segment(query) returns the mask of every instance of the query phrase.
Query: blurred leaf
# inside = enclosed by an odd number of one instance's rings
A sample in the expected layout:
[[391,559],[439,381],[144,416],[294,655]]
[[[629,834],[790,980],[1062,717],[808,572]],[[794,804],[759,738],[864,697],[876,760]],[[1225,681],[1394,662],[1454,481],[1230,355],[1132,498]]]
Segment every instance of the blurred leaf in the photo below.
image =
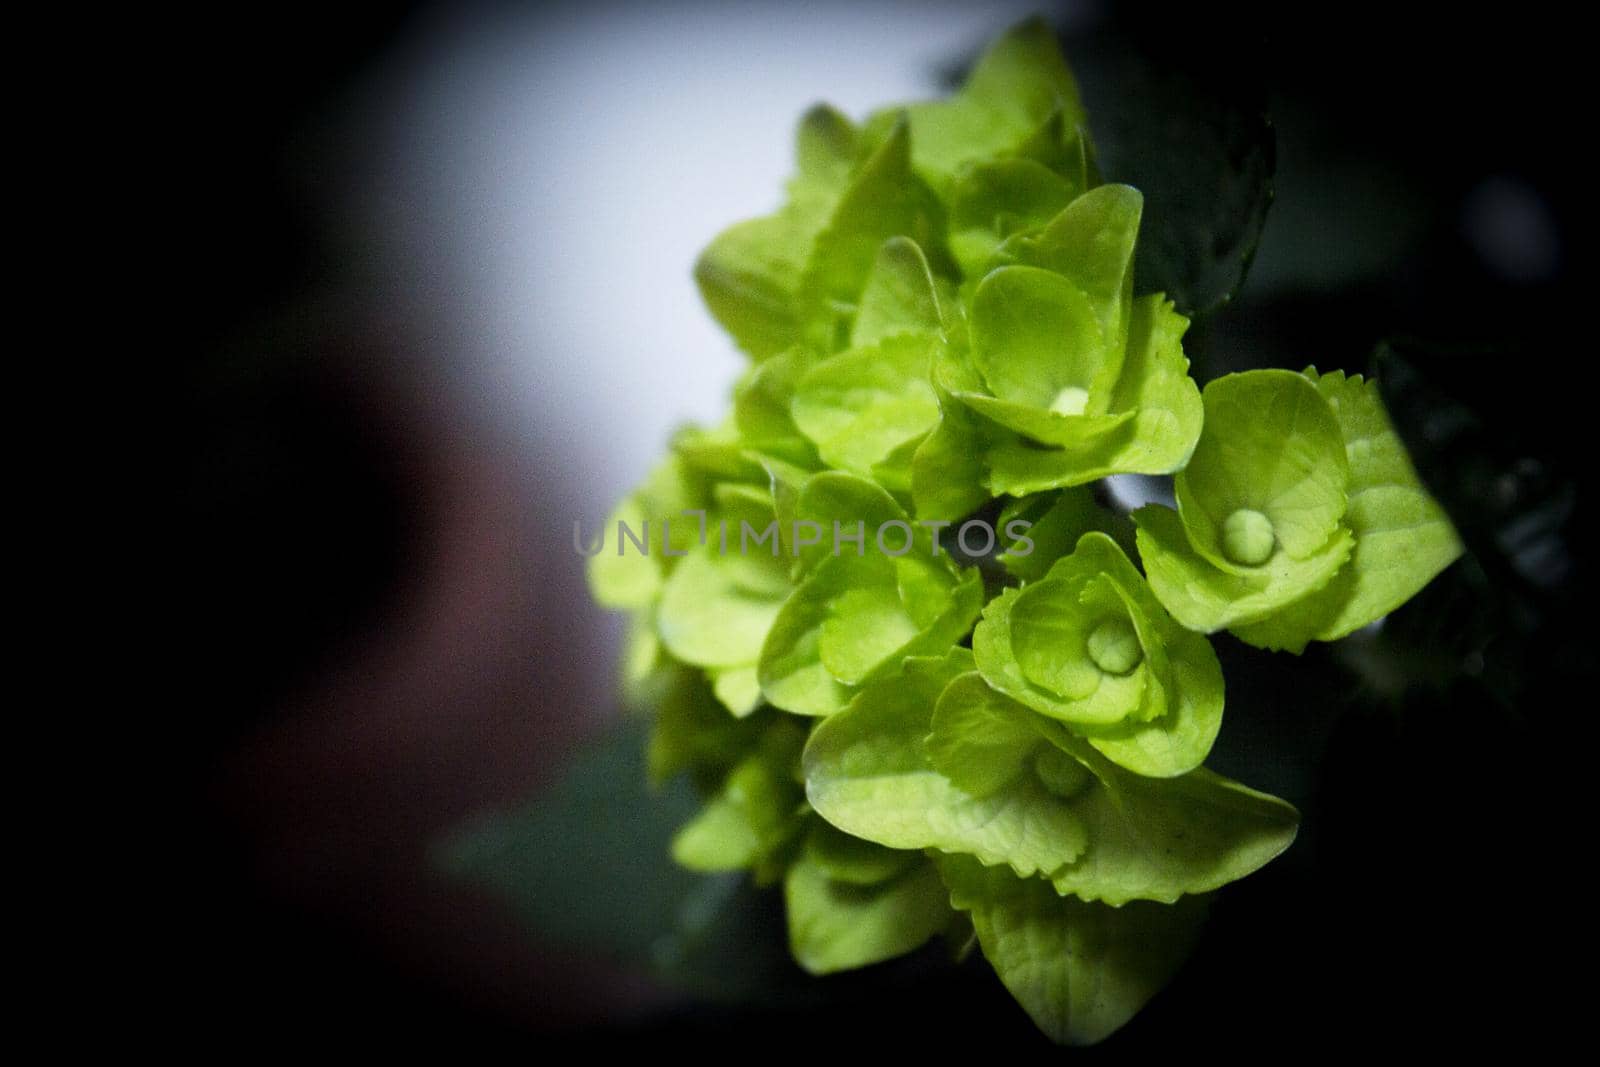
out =
[[[1496,576],[1511,580],[1526,596],[1560,598],[1568,594],[1575,562],[1571,531],[1577,484],[1562,467],[1573,457],[1551,452],[1555,442],[1542,441],[1530,433],[1518,433],[1526,408],[1504,390],[1531,391],[1514,373],[1490,377],[1498,391],[1491,404],[1461,394],[1459,379],[1470,376],[1462,367],[1462,359],[1510,370],[1521,362],[1513,351],[1461,353],[1406,340],[1384,343],[1374,358],[1378,383],[1395,425],[1420,473],[1474,552]],[[1527,396],[1528,406],[1551,407],[1546,385],[1536,385],[1540,397]],[[1569,425],[1552,411],[1552,422]]]
[[520,811],[491,814],[452,833],[436,850],[436,859],[449,874],[480,884],[504,898],[533,932],[551,941],[601,951],[626,959],[646,959],[653,941],[675,926],[681,903],[701,879],[673,864],[668,848],[673,835],[699,807],[686,781],[679,777],[652,794],[645,784],[645,722],[629,718],[583,750],[544,794]]
[[[1448,514],[1471,556],[1470,566],[1456,569],[1465,590],[1442,589],[1433,601],[1454,600],[1445,610],[1453,625],[1441,629],[1427,613],[1427,605],[1400,609],[1386,624],[1382,637],[1392,660],[1401,653],[1402,682],[1419,670],[1437,670],[1437,656],[1447,651],[1495,692],[1503,705],[1527,711],[1560,703],[1568,693],[1587,688],[1579,676],[1591,669],[1589,573],[1579,564],[1586,537],[1581,499],[1582,474],[1574,439],[1586,424],[1584,389],[1551,389],[1548,377],[1491,371],[1529,365],[1533,358],[1516,348],[1440,346],[1407,339],[1381,345],[1373,361],[1383,400],[1422,480]],[[1542,418],[1531,421],[1526,414],[1536,409]]]
[[745,875],[727,874],[704,879],[684,898],[672,928],[654,942],[649,960],[658,977],[701,998],[714,1001],[780,1003],[787,1006],[821,1002],[827,992],[795,964],[789,954],[781,894],[757,889]]
[[449,874],[484,886],[507,901],[536,937],[651,969],[660,979],[704,998],[727,1001],[792,1001],[811,980],[790,960],[780,894],[759,891],[743,873],[702,877],[677,866],[670,858],[670,839],[699,807],[685,778],[678,777],[654,792],[645,787],[645,722],[633,718],[620,723],[579,753],[552,787],[519,812],[492,814],[454,832],[435,849],[435,861]]
[[1266,113],[1266,91],[1225,61],[1200,64],[1181,46],[1150,51],[1150,40],[1126,38],[1113,29],[1067,41],[1068,53],[1082,76],[1098,161],[1105,179],[1134,186],[1145,195],[1145,209],[1135,265],[1135,286],[1139,293],[1165,292],[1184,316],[1204,315],[1228,302],[1240,288],[1255,252],[1272,198],[1276,153],[1275,133]]

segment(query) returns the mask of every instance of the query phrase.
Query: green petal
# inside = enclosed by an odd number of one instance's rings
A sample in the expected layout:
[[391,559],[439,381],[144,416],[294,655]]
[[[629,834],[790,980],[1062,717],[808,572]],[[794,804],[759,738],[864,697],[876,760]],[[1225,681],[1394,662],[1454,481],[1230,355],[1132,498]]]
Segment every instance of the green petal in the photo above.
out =
[[1077,119],[1069,122],[1065,108],[1057,107],[1026,140],[1016,147],[1014,156],[1042,164],[1067,181],[1074,191],[1074,197],[1089,189],[1098,179],[1089,158],[1088,135]]
[[932,193],[910,169],[909,126],[901,120],[855,174],[825,226],[817,236],[800,281],[809,339],[827,351],[835,348],[840,324],[852,317],[881,248],[892,237],[905,237],[915,242],[926,254],[942,260],[943,209]]
[[810,362],[803,350],[791,349],[752,366],[735,387],[734,416],[740,439],[746,448],[802,468],[811,469],[819,465],[814,446],[804,436],[794,422],[790,409],[798,380]]
[[1085,122],[1077,86],[1060,53],[1054,34],[1039,20],[1031,20],[1007,32],[984,51],[961,90],[948,100],[916,104],[876,115],[867,123],[866,139],[883,136],[882,127],[903,112],[911,122],[913,159],[918,172],[946,197],[955,175],[968,163],[1007,155],[1037,153],[1040,127],[1053,117],[1062,129],[1074,130]]
[[[773,705],[803,715],[828,715],[841,709],[851,698],[853,687],[892,671],[905,657],[937,654],[951,647],[968,632],[982,605],[982,579],[975,569],[956,574],[942,564],[910,556],[898,560],[875,555],[829,557],[798,587],[778,613],[760,655],[758,667],[763,692]],[[904,569],[914,568],[923,579],[909,584],[901,580]],[[943,575],[930,581],[924,571]]]
[[[1107,574],[1101,573],[1083,582],[1079,598],[1086,619],[1092,622],[1085,640],[1085,657],[1103,671],[1098,688],[1081,704],[1087,721],[1077,724],[1085,733],[1101,729],[1100,723],[1123,725],[1161,717],[1165,712],[1167,698],[1165,690],[1166,665],[1165,650],[1159,640],[1152,640],[1150,625],[1130,608],[1129,600]],[[1137,651],[1122,647],[1131,644]]]
[[1147,777],[1171,777],[1191,771],[1205,761],[1220,731],[1224,705],[1224,678],[1215,653],[1206,637],[1174,625],[1162,630],[1163,649],[1169,667],[1160,690],[1165,696],[1165,706],[1160,715],[1151,717],[1142,712],[1140,718],[1103,731],[1084,729],[1087,741],[1116,764]]
[[761,749],[736,765],[699,814],[679,830],[672,843],[672,855],[679,864],[694,870],[710,872],[744,869],[755,866],[784,847],[800,827],[802,797],[790,771],[801,737],[780,724],[777,731],[769,732]]
[[1056,273],[1031,267],[1015,266],[994,270],[977,286],[972,303],[971,333],[973,361],[996,398],[1021,406],[1072,415],[1103,413],[1110,400],[1107,376],[1113,383],[1121,358],[1121,350],[1111,351],[1087,295],[1072,282]]
[[1052,739],[1086,765],[1098,781],[1070,805],[1087,826],[1089,845],[1082,855],[1050,876],[1058,892],[1117,905],[1132,900],[1176,901],[1180,895],[1211,891],[1259,869],[1293,843],[1299,815],[1291,805],[1200,768],[1175,778],[1151,778],[1129,772],[1100,757],[1083,742],[1058,728]]
[[601,532],[601,551],[587,561],[587,574],[591,593],[601,605],[616,611],[649,607],[659,596],[664,583],[660,557],[651,553],[659,552],[659,544],[643,553],[621,534],[619,524],[623,524],[649,546],[646,517],[638,497],[631,495],[622,500],[607,518]]
[[810,974],[823,975],[866,966],[907,953],[947,927],[951,917],[947,894],[932,862],[915,853],[898,853],[875,846],[868,846],[895,859],[901,868],[887,879],[868,884],[835,879],[825,858],[820,858],[810,840],[789,869],[783,883],[790,945],[795,960]]
[[756,747],[767,723],[760,714],[740,720],[729,715],[713,692],[702,671],[675,664],[655,705],[655,713],[647,751],[647,764],[650,780],[657,785],[682,772],[711,773],[721,777]]
[[943,314],[928,261],[914,241],[898,236],[887,240],[881,248],[865,286],[851,336],[851,346],[859,347],[872,345],[887,338],[909,333],[935,335],[943,328]]
[[1051,493],[1037,494],[1011,502],[1001,513],[999,525],[1003,533],[1014,519],[1030,523],[1025,535],[1033,542],[1032,549],[1022,556],[1010,549],[998,557],[999,561],[1013,577],[1023,581],[1033,581],[1043,576],[1055,561],[1072,552],[1083,534],[1092,530],[1110,533],[1118,528],[1120,517],[1096,503],[1089,488],[1074,488]]
[[1031,130],[1039,121],[1054,113],[1062,113],[1069,128],[1081,125],[1085,119],[1077,84],[1061,53],[1054,33],[1044,19],[1031,18],[1013,27],[991,44],[972,69],[959,94],[962,98]]
[[1146,687],[1145,700],[1136,718],[1108,729],[1083,727],[1080,731],[1090,744],[1121,767],[1147,777],[1171,777],[1189,772],[1205,761],[1220,731],[1224,707],[1224,681],[1220,663],[1207,638],[1187,629],[1173,619],[1120,547],[1103,533],[1089,533],[1082,538],[1075,554],[1112,584],[1136,630],[1153,683]]
[[[877,554],[876,531],[883,523],[907,520],[905,512],[887,491],[868,480],[840,471],[824,471],[805,479],[796,496],[792,521],[813,523],[819,531],[817,544],[800,547],[801,574],[809,573],[825,559],[834,556],[836,523],[840,537],[838,554]],[[863,537],[861,551],[843,538],[857,533],[858,524]],[[884,540],[893,550],[899,546],[899,540],[889,541],[895,534],[888,534]]]
[[683,662],[709,667],[731,667],[754,664],[774,618],[790,592],[786,561],[760,553],[744,555],[734,551],[720,553],[714,538],[682,559],[665,585],[657,617],[658,634],[669,651]]
[[739,222],[720,233],[699,256],[692,271],[702,296],[713,317],[732,335],[738,346],[759,360],[785,350],[799,338],[797,295],[802,268],[808,256],[819,224],[789,209],[774,215]]
[[[766,481],[772,500],[772,509],[777,523],[776,538],[778,543],[775,551],[769,538],[765,543],[757,544],[753,540],[765,530],[752,528],[748,552],[764,551],[794,560],[800,558],[794,544],[794,526],[799,499],[806,484],[814,475],[810,468],[797,466],[777,456],[752,453],[758,457],[761,467],[767,476]],[[747,547],[740,530],[740,551],[746,551]]]
[[1351,472],[1345,521],[1356,538],[1350,561],[1323,590],[1258,623],[1234,628],[1237,636],[1260,647],[1286,648],[1299,653],[1310,639],[1335,641],[1401,606],[1462,553],[1462,546],[1445,513],[1424,489],[1383,408],[1376,383],[1336,372],[1317,377],[1313,369],[1306,372],[1333,408],[1340,425]]
[[1170,980],[1195,946],[1205,914],[1204,898],[1187,898],[1175,906],[1139,902],[1119,908],[1059,896],[1043,880],[1018,878],[1004,868],[986,868],[966,857],[946,856],[938,862],[953,907],[969,913],[985,955],[1007,988],[1046,1036],[1061,1044],[1086,1045],[1101,1041],[1123,1025]]
[[911,463],[911,492],[918,520],[954,520],[964,517],[990,499],[983,459],[985,433],[979,424],[981,420],[953,398],[942,401],[940,418],[933,431],[917,447]]
[[1025,675],[1012,650],[1011,612],[1022,590],[1007,587],[985,605],[981,618],[974,630],[972,646],[977,668],[989,684],[1036,710],[1049,715],[1064,707],[1064,701],[1058,696],[1043,691],[1035,692],[1035,687]]
[[1090,303],[1108,349],[1120,355],[1128,334],[1134,253],[1144,200],[1138,190],[1125,185],[1106,184],[1087,191],[1073,201],[1037,234],[1019,236],[1001,248],[1001,255],[1016,262],[1049,270],[1069,281]]
[[1226,536],[1231,521],[1253,512],[1265,518],[1269,537],[1263,557],[1270,556],[1274,537],[1278,551],[1298,562],[1323,551],[1334,536],[1345,513],[1349,468],[1339,424],[1329,404],[1310,381],[1295,372],[1263,369],[1224,376],[1208,384],[1204,392],[1205,426],[1190,462],[1175,480],[1178,508],[1193,549],[1219,569],[1237,575],[1252,574],[1259,561],[1240,557]]
[[932,334],[901,334],[864,347],[849,349],[814,366],[798,380],[792,407],[795,423],[816,446],[821,458],[831,466],[866,477],[901,444],[921,438],[935,428],[941,413],[930,377],[932,357],[938,341]]
[[994,264],[995,253],[1007,237],[1037,229],[1061,212],[1084,187],[1032,159],[1012,158],[976,164],[960,172],[951,191],[950,248],[965,277],[979,278]]
[[870,678],[874,672],[917,636],[919,629],[902,604],[897,586],[895,568],[891,563],[852,568],[861,584],[842,589],[833,599],[819,639],[819,655],[825,667],[834,678],[848,685],[856,685]]
[[[909,660],[904,674],[865,688],[846,710],[819,724],[807,746],[804,761],[808,799],[819,814],[844,832],[893,848],[913,849],[932,848],[969,853],[990,864],[1005,863],[1021,874],[1055,871],[1078,855],[1086,844],[1075,816],[1032,776],[1020,778],[1017,785],[978,798],[964,791],[932,767],[924,740],[931,729],[936,703],[965,665],[966,653],[958,648],[943,660]],[[968,674],[964,687],[988,690],[976,674]]]
[[762,704],[762,695],[754,660],[735,666],[708,669],[718,701],[736,717],[743,718],[753,713]]
[[[1102,534],[1090,533],[1081,539],[1078,551],[1054,564],[1045,578],[990,606],[974,641],[979,667],[996,687],[1042,713],[1090,733],[1134,722],[1160,721],[1167,708],[1168,663],[1161,635],[1143,615],[1142,603],[1123,593],[1117,584],[1142,585],[1142,581],[1116,545]],[[1106,670],[1095,654],[1096,635],[1123,626],[1137,636],[1141,651],[1124,671]]]
[[[1105,684],[1115,685],[1124,678],[1107,678],[1089,657],[1088,639],[1098,620],[1084,612],[1079,599],[1083,584],[1048,578],[1023,589],[1011,603],[1011,651],[1029,684],[1051,691],[1073,710]],[[1115,702],[1089,721],[1120,721],[1137,706],[1144,679],[1139,671],[1126,675],[1138,688],[1126,695],[1128,702]]]
[[1180,469],[1189,461],[1202,430],[1204,412],[1200,391],[1188,374],[1189,362],[1183,352],[1182,339],[1190,322],[1174,311],[1172,303],[1159,295],[1143,296],[1132,303],[1127,349],[1119,381],[1113,393],[1111,412],[1135,412],[1135,428],[1130,445],[1106,458],[1102,468],[1109,473],[1166,474]]
[[913,851],[893,850],[839,831],[823,820],[816,819],[808,832],[805,855],[831,880],[854,885],[874,885],[888,880],[916,865],[922,854]]
[[620,663],[620,688],[623,706],[627,711],[640,711],[653,708],[659,699],[665,673],[672,665],[671,658],[667,656],[655,631],[652,610],[635,611],[628,620]]
[[997,493],[1024,495],[1084,484],[1117,473],[1166,474],[1183,467],[1193,451],[1201,431],[1203,412],[1199,390],[1188,376],[1188,364],[1180,343],[1188,322],[1173,311],[1171,304],[1156,295],[1133,302],[1127,352],[1110,404],[1111,414],[1132,416],[1114,432],[1075,448],[1041,448],[1020,438],[998,437],[985,454],[991,488]]
[[1246,575],[1223,572],[1196,552],[1187,537],[1182,519],[1171,509],[1153,504],[1134,512],[1138,550],[1152,589],[1171,615],[1189,629],[1205,633],[1261,621],[1281,609],[1326,587],[1349,557],[1355,539],[1341,526],[1322,550],[1300,561],[1279,550],[1265,565]]
[[799,172],[790,187],[790,195],[799,198],[814,195],[826,196],[841,191],[847,183],[858,152],[859,131],[847,117],[826,104],[816,104],[803,115],[796,132],[796,155]]
[[799,172],[789,184],[789,201],[773,215],[738,223],[719,234],[695,261],[694,278],[711,313],[745,351],[760,360],[775,355],[801,339],[803,320],[801,293],[806,265],[813,257],[817,238],[832,216],[847,186],[859,135],[848,119],[823,104],[805,113],[796,132]]
[[[1252,872],[1289,846],[1298,818],[1290,806],[1199,769],[1176,778],[1152,779],[1119,768],[1061,726],[1039,717],[987,686],[976,673],[955,677],[943,686],[934,716],[926,709],[935,689],[948,677],[948,666],[866,688],[848,709],[817,727],[804,755],[808,799],[820,814],[845,832],[895,848],[927,848],[971,854],[987,865],[1007,864],[1017,875],[1050,874],[1059,892],[1115,904],[1135,899],[1175,900],[1182,894],[1208,891]],[[962,789],[936,768],[923,737],[939,723],[961,722],[963,736],[996,738],[995,749],[1021,750],[1020,735],[1031,723],[1093,776],[1087,788],[1066,797],[1056,795],[1038,774],[1020,774],[980,797]],[[977,728],[988,718],[995,720],[986,736]]]
[[979,394],[961,393],[956,398],[986,419],[1030,440],[1024,447],[1034,448],[1035,444],[1061,450],[1062,455],[1086,457],[1086,462],[1113,449],[1117,443],[1126,440],[1134,414],[1130,412],[1095,415],[1071,415]]
[[[648,607],[655,602],[676,559],[662,553],[662,519],[677,522],[671,529],[674,551],[685,551],[696,542],[697,531],[693,519],[682,516],[681,511],[705,506],[704,491],[679,455],[672,455],[657,465],[638,488],[618,504],[601,530],[603,541],[601,551],[587,561],[587,574],[592,594],[605,607],[626,610]],[[619,520],[625,522],[630,533],[626,538],[618,528]],[[646,550],[641,552],[632,538],[645,543]]]
[[986,700],[960,699],[961,690],[958,686],[952,699],[941,699],[936,706],[925,745],[929,764],[959,789],[974,797],[985,797],[1014,784],[1030,769],[1032,756],[1044,743],[1043,733],[1027,715],[1016,715],[1011,707]]
[[[673,453],[683,469],[685,478],[699,487],[698,497],[708,496],[718,482],[733,482],[760,485],[767,481],[767,474],[750,450],[749,443],[740,436],[735,418],[724,425],[713,429],[694,426],[685,427],[675,434],[672,441]],[[679,515],[672,514],[667,517],[678,521]]]
[[[899,500],[911,501],[913,470],[916,455],[922,444],[932,434],[925,434],[904,441],[889,452],[885,458],[873,464],[870,470],[871,479]],[[893,549],[901,543],[903,534],[887,544]]]
[[819,571],[795,589],[774,620],[758,659],[758,678],[766,700],[778,708],[800,715],[825,716],[844,708],[851,700],[851,690],[832,676],[823,665],[820,653],[822,627],[829,617],[830,602],[841,590]]

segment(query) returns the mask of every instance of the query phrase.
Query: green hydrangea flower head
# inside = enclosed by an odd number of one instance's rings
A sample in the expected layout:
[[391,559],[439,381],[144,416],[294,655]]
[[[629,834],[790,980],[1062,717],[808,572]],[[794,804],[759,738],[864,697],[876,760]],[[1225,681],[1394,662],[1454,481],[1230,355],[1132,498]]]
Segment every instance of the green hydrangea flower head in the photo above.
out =
[[[1453,529],[1420,484],[1370,382],[1336,373],[1255,370],[1196,386],[1182,345],[1189,322],[1162,293],[1140,292],[1134,269],[1147,204],[1139,190],[1100,179],[1077,86],[1047,26],[1034,20],[1001,36],[950,99],[886,108],[857,121],[820,104],[799,122],[796,171],[777,210],[717,234],[693,268],[706,307],[748,357],[724,423],[679,431],[666,458],[612,513],[587,565],[596,600],[630,614],[625,695],[652,718],[651,777],[689,776],[704,804],[671,845],[677,862],[697,872],[739,871],[782,891],[793,958],[813,975],[866,967],[958,930],[973,934],[1001,980],[1047,1034],[1060,1042],[1096,1042],[1126,1022],[1172,975],[1194,943],[1208,894],[1259,869],[1291,844],[1299,821],[1293,807],[1205,768],[1224,719],[1224,675],[1208,635],[1221,629],[1273,650],[1340,638],[1402,604],[1461,552]],[[1120,513],[1097,482],[1115,474],[1174,475],[1175,505]]]

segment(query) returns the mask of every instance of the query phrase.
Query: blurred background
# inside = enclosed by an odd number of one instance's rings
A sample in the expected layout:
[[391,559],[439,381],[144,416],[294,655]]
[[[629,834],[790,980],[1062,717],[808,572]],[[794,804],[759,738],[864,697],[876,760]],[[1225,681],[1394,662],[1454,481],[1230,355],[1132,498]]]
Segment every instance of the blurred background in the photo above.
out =
[[[663,859],[643,827],[635,846],[592,827],[554,842],[631,933],[598,945],[576,890],[505,863],[568,824],[516,822],[552,795],[572,807],[608,784],[609,763],[581,762],[618,719],[613,684],[619,625],[590,604],[569,528],[598,523],[686,420],[717,420],[742,360],[702,308],[688,271],[697,251],[727,223],[772,209],[790,167],[793,121],[817,98],[858,117],[879,104],[946,92],[987,39],[1030,12],[1049,14],[1081,79],[1108,177],[1153,189],[1212,165],[1182,139],[1195,122],[1212,124],[1274,170],[1276,194],[1245,289],[1196,325],[1189,347],[1201,379],[1253,364],[1372,370],[1376,351],[1392,413],[1472,554],[1369,639],[1292,660],[1218,641],[1230,685],[1229,726],[1213,766],[1299,803],[1307,828],[1289,856],[1226,894],[1202,952],[1139,1020],[1098,1051],[1261,1044],[1310,1036],[1527,1041],[1567,1010],[1551,964],[1584,909],[1562,871],[1571,852],[1567,711],[1589,676],[1585,347],[1575,331],[1577,234],[1580,40],[1529,7],[1493,20],[1415,20],[1359,4],[1320,16],[1256,6],[1183,17],[1152,6],[1024,3],[391,4],[329,13],[297,3],[214,15],[206,40],[163,67],[164,119],[177,134],[160,204],[179,256],[183,514],[187,645],[170,878],[188,1004],[218,1027],[256,1041],[483,1045],[555,1039],[729,1041],[772,1031],[821,1047],[867,1022],[897,1040],[934,1037],[931,1011],[1026,1043],[1037,1036],[989,975],[846,984],[816,1000],[699,995],[659,978],[653,892]],[[616,829],[631,809],[595,802]]]

